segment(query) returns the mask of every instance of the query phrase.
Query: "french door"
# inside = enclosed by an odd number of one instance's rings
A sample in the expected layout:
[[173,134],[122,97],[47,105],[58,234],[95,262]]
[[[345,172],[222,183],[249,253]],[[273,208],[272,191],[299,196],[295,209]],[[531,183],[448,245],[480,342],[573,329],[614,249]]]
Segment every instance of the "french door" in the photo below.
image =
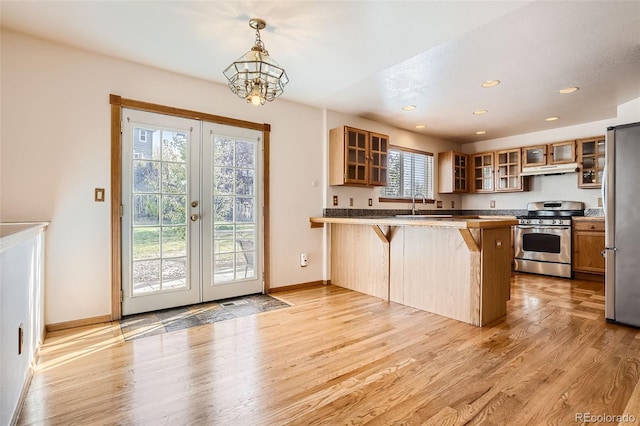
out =
[[147,112],[123,109],[122,150],[122,284],[123,296],[122,311],[124,315],[185,305],[263,291],[262,260],[263,235],[262,214],[262,133],[258,131]]

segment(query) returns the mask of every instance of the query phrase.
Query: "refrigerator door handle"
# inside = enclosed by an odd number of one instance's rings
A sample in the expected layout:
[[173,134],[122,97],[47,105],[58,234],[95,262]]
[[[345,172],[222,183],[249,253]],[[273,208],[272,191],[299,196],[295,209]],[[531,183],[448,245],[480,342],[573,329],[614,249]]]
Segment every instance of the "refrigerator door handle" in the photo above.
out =
[[607,172],[607,168],[605,164],[605,166],[603,169],[603,173],[601,189],[601,196],[604,215],[606,215],[607,209],[607,197],[606,199],[607,190],[606,185],[607,187],[607,180],[606,176]]

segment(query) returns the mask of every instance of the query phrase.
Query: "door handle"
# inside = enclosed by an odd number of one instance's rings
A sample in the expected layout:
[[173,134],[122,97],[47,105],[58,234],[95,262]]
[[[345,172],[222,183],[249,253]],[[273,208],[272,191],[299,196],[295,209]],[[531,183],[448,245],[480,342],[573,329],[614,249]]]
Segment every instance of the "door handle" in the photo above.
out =
[[198,206],[198,202],[199,201],[195,200],[191,202],[191,207],[196,208]]
[[198,214],[193,214],[190,216],[190,220],[194,222],[198,220],[199,218]]

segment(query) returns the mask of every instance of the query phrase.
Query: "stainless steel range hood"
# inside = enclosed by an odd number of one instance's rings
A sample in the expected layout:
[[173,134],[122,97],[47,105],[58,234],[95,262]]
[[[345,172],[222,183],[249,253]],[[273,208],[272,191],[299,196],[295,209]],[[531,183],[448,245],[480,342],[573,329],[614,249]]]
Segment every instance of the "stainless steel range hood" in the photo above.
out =
[[565,164],[558,164],[541,166],[531,167],[523,167],[522,169],[521,176],[544,175],[548,175],[569,173],[578,172],[578,163],[567,163]]

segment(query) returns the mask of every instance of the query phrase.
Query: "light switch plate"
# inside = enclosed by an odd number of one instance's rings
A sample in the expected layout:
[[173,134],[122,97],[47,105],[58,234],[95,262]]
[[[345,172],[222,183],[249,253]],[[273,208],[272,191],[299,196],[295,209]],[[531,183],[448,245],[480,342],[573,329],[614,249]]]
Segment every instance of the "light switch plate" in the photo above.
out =
[[94,195],[94,200],[97,202],[104,202],[105,200],[105,189],[103,188],[95,188]]

